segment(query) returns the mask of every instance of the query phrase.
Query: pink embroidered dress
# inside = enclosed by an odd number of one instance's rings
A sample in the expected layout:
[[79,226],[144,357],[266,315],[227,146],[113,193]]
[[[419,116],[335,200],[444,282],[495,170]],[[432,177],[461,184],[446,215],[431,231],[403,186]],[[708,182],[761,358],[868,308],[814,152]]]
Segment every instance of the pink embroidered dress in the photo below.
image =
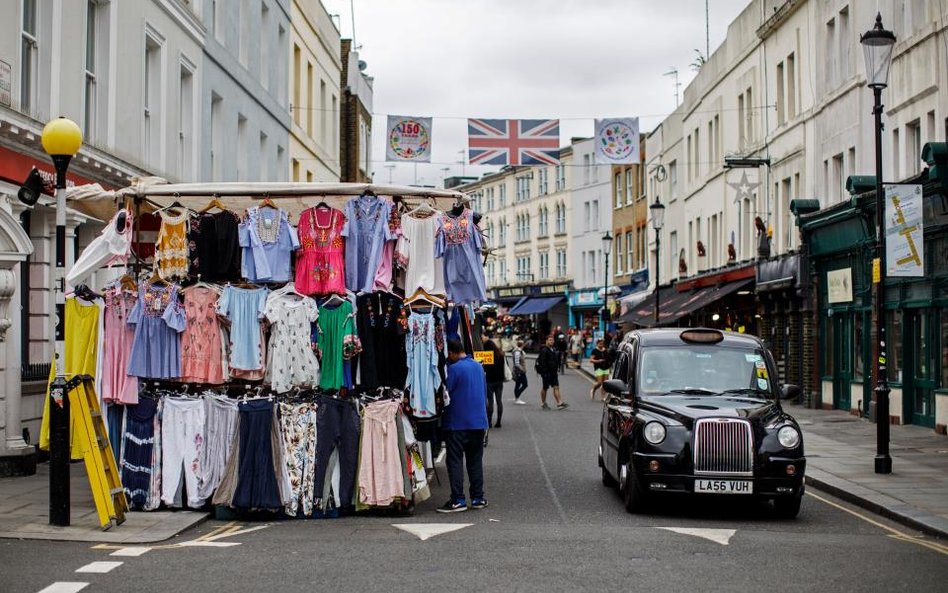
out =
[[222,357],[223,349],[220,324],[217,314],[218,293],[212,289],[202,286],[195,286],[184,290],[184,310],[187,323],[181,342],[182,353],[181,380],[185,382],[213,384],[223,384],[225,380]]
[[297,231],[301,248],[297,253],[295,280],[296,290],[303,294],[312,295],[321,295],[333,293],[345,294],[345,240],[342,235],[346,217],[341,211],[324,206],[317,206],[306,210],[301,213]]
[[135,327],[127,324],[126,322],[138,299],[137,293],[117,286],[104,291],[105,306],[103,356],[102,391],[103,401],[125,404],[138,404],[138,378],[127,374],[132,345],[135,337]]

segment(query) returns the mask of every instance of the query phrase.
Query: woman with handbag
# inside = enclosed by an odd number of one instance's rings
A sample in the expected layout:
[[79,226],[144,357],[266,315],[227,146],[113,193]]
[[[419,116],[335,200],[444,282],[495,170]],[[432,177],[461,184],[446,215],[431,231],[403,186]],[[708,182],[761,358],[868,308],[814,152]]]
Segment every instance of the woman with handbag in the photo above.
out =
[[[505,357],[502,351],[493,340],[486,340],[483,345],[484,350],[494,352],[492,364],[484,364],[487,386],[487,414],[489,427],[500,428],[503,411],[502,395],[505,378]],[[495,424],[493,421],[493,414],[496,402],[497,418]]]

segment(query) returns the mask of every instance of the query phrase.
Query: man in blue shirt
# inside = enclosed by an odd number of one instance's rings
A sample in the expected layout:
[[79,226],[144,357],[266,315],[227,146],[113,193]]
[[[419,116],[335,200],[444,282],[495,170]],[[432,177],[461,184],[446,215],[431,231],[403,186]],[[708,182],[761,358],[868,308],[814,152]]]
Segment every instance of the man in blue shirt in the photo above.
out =
[[447,450],[447,467],[451,488],[451,499],[436,510],[445,513],[459,512],[468,510],[464,493],[464,462],[466,458],[472,509],[482,509],[488,505],[484,495],[482,458],[485,433],[488,427],[486,408],[486,379],[483,367],[465,354],[462,343],[452,338],[448,343],[448,363],[446,387],[451,403],[445,407],[442,419],[443,436]]

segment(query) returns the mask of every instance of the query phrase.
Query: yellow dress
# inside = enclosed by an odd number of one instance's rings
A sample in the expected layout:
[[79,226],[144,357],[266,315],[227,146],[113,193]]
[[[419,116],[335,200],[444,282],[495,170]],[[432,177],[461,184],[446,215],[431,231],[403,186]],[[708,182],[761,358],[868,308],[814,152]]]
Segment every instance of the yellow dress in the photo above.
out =
[[[67,380],[77,375],[85,375],[96,376],[98,337],[100,329],[100,308],[94,304],[83,304],[75,298],[68,298],[65,304],[65,341],[64,346],[65,368],[65,376]],[[75,390],[70,393],[70,426],[71,460],[82,459],[89,445],[85,437],[76,438],[76,428],[78,407],[74,402]],[[40,436],[40,449],[49,450],[49,412],[50,396],[48,387],[44,405]],[[51,368],[49,382],[51,385],[56,373],[56,364],[54,359]]]

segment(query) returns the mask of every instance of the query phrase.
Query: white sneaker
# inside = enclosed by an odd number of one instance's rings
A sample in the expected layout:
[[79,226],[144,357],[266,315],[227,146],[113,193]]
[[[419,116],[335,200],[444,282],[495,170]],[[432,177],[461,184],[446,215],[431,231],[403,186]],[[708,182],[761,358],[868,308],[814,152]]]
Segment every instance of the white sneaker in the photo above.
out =
[[521,399],[516,399],[514,403],[516,405],[526,405],[526,402]]

